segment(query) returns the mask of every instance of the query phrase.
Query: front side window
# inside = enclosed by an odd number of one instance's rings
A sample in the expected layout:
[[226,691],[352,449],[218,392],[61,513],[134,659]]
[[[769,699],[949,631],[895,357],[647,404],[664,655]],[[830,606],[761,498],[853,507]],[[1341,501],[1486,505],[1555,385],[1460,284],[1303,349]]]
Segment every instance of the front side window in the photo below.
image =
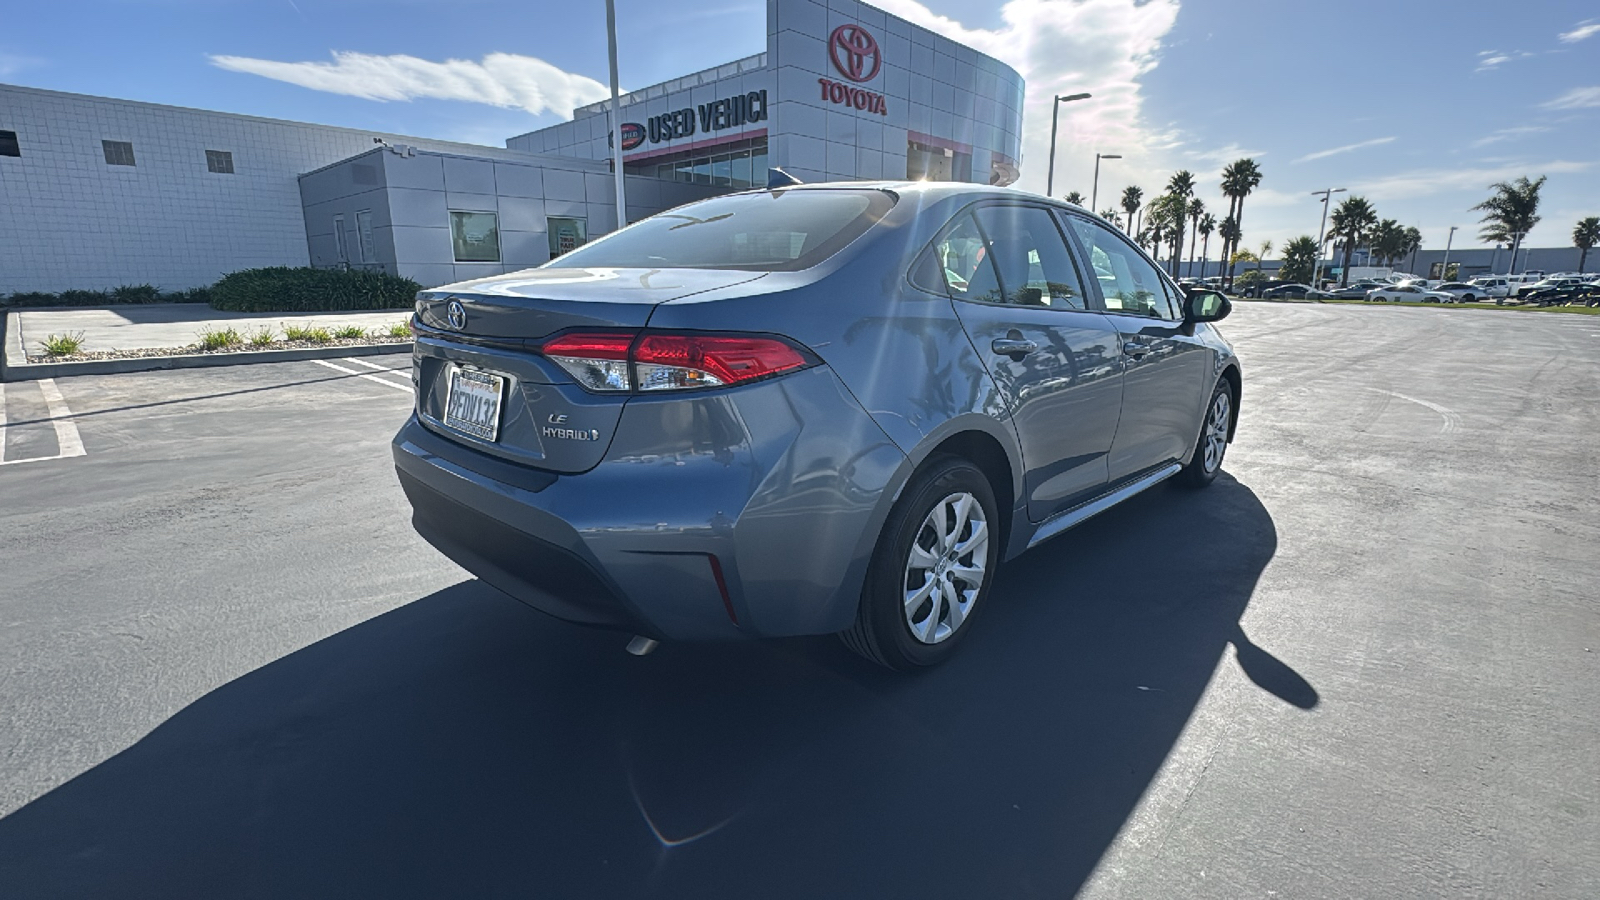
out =
[[1044,208],[1004,205],[979,208],[975,217],[984,234],[1003,289],[1003,302],[1013,305],[1083,310],[1087,308],[1082,282],[1053,217]]
[[102,140],[105,162],[109,165],[136,166],[132,142]]
[[874,190],[804,188],[723,196],[673,209],[643,220],[547,264],[556,267],[641,268],[700,268],[757,271],[797,271],[819,264],[862,235],[894,205],[892,194]]
[[1074,216],[1068,216],[1071,227],[1084,246],[1102,293],[1108,312],[1146,316],[1166,320],[1174,320],[1178,318],[1156,267],[1127,242],[1108,229],[1094,222]]
[[500,262],[497,213],[488,212],[450,211],[450,221],[454,260],[458,262]]

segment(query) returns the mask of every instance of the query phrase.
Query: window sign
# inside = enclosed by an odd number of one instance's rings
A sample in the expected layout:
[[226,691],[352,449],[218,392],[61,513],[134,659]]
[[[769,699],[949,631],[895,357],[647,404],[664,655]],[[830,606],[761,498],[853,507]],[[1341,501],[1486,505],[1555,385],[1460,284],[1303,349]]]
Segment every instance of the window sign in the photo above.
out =
[[344,215],[336,214],[333,218],[333,224],[337,255],[337,259],[340,265],[347,266],[349,261]]
[[490,212],[451,211],[450,217],[454,259],[458,262],[500,262],[497,214]]
[[371,210],[361,210],[356,212],[356,224],[358,235],[358,244],[360,252],[360,261],[364,263],[376,262],[375,258]]
[[586,218],[548,217],[547,221],[550,255],[552,259],[573,250],[586,243]]

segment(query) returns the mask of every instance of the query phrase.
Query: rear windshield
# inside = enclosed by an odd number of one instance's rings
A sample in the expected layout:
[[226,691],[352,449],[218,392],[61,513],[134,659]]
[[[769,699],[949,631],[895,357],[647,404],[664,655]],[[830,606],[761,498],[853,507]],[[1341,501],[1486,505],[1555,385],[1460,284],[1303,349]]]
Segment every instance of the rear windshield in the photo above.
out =
[[762,271],[794,271],[817,265],[864,233],[894,205],[894,196],[880,190],[804,189],[741,194],[715,198],[663,212],[552,260],[546,267],[639,268],[699,268]]

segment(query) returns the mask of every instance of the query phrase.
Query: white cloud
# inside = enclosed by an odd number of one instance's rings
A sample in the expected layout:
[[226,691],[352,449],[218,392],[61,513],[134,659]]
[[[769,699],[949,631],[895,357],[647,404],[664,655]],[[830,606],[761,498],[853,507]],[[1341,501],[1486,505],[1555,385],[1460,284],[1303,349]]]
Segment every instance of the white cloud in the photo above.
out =
[[1188,158],[1211,163],[1221,166],[1241,158],[1257,158],[1267,155],[1267,151],[1247,149],[1242,145],[1235,142],[1216,149],[1203,151],[1184,151],[1183,155]]
[[876,6],[1000,60],[1018,71],[1026,81],[1021,188],[1045,190],[1050,130],[1037,124],[1050,122],[1053,96],[1088,91],[1092,99],[1061,105],[1055,185],[1057,195],[1076,189],[1088,195],[1095,152],[1120,153],[1125,159],[1103,164],[1101,175],[1101,206],[1127,183],[1143,183],[1148,197],[1165,177],[1164,152],[1177,146],[1173,136],[1143,121],[1140,77],[1156,66],[1162,41],[1176,23],[1178,0],[1008,0],[1001,8],[1002,27],[994,29],[970,28],[951,18],[938,15],[916,0],[876,0]]
[[1473,142],[1468,146],[1475,148],[1486,146],[1505,141],[1518,139],[1534,134],[1547,132],[1551,130],[1548,126],[1516,126],[1497,130]]
[[437,62],[406,55],[376,55],[335,50],[332,62],[285,62],[224,55],[210,56],[211,62],[220,68],[279,80],[310,89],[380,101],[426,98],[457,100],[523,110],[536,114],[550,111],[567,118],[573,109],[609,96],[609,89],[594,79],[567,72],[534,57],[503,53],[490,53],[479,62],[455,59]]
[[1559,40],[1565,43],[1575,43],[1600,33],[1600,22],[1593,22],[1593,20],[1585,20],[1572,30],[1558,35]]
[[1397,140],[1393,135],[1328,149],[1311,153],[1294,160],[1293,163],[1297,164],[1355,151],[1359,149],[1386,144]]
[[42,60],[32,57],[0,52],[0,77],[9,76],[24,69],[42,64]]
[[1487,50],[1478,52],[1478,64],[1475,70],[1479,72],[1490,71],[1507,62],[1531,57],[1536,54],[1525,51],[1511,51]]
[[1536,164],[1518,162],[1479,168],[1444,168],[1412,170],[1370,179],[1355,179],[1350,183],[1351,192],[1369,195],[1376,203],[1424,196],[1450,190],[1476,190],[1486,193],[1489,184],[1522,176],[1578,173],[1590,170],[1596,163],[1588,161],[1554,160]]
[[1573,88],[1562,96],[1541,104],[1541,107],[1548,109],[1572,109],[1600,107],[1600,86]]

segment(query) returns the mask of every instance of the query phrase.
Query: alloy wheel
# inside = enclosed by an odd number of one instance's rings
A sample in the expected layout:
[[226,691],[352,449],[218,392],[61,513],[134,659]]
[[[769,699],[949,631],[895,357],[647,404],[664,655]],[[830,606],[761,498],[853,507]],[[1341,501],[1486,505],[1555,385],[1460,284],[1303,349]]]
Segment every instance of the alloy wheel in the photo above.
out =
[[923,644],[935,644],[952,637],[970,615],[985,580],[990,535],[982,505],[970,492],[951,493],[936,504],[923,521],[912,541],[904,571],[902,608],[905,622],[914,638]]
[[1230,395],[1226,390],[1218,392],[1214,399],[1206,424],[1206,432],[1204,452],[1204,466],[1207,473],[1215,471],[1221,464],[1226,448],[1231,405]]

